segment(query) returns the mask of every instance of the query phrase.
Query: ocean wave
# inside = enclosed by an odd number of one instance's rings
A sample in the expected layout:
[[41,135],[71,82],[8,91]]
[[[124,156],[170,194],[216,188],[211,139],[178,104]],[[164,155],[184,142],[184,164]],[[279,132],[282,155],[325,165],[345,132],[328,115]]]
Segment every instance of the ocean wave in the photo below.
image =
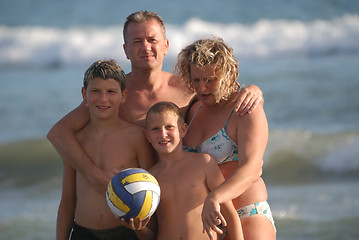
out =
[[[170,50],[168,56],[173,62],[178,53],[185,45],[203,36],[214,35],[221,37],[232,46],[237,56],[256,58],[301,55],[306,56],[355,53],[359,53],[359,46],[357,42],[359,38],[359,15],[346,15],[330,20],[318,20],[310,22],[285,20],[274,20],[262,19],[253,24],[232,23],[228,24],[215,23],[193,18],[181,25],[167,24],[167,34],[170,41]],[[0,67],[9,66],[29,66],[52,67],[77,64],[87,64],[95,59],[104,58],[115,58],[121,63],[128,63],[123,51],[122,26],[111,26],[106,28],[76,27],[65,29],[47,27],[31,26],[14,27],[0,26]]]
[[286,131],[271,131],[268,144],[265,155],[264,162],[264,174],[265,178],[274,183],[291,184],[332,180],[358,178],[359,176],[359,150],[357,147],[359,143],[359,132],[345,132],[325,134],[315,134],[310,131],[292,130]]
[[[315,182],[336,180],[359,179],[359,150],[357,147],[359,144],[359,132],[344,132],[325,134],[315,134],[309,131],[297,130],[275,130],[270,131],[268,143],[264,157],[263,178],[270,184],[304,184],[310,182]],[[45,179],[61,179],[61,159],[49,142],[43,139],[19,141],[5,144],[0,144],[0,179],[1,185],[17,185],[25,179],[27,184],[37,182],[41,182]]]

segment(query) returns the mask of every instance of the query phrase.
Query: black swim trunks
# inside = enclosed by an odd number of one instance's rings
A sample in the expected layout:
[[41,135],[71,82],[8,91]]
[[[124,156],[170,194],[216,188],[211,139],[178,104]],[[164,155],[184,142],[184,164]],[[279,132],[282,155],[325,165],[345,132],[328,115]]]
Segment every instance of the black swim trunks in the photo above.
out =
[[71,234],[71,240],[139,240],[136,235],[134,231],[123,226],[116,227],[116,228],[100,230],[94,230],[90,229],[80,226],[75,223],[73,225],[73,230]]

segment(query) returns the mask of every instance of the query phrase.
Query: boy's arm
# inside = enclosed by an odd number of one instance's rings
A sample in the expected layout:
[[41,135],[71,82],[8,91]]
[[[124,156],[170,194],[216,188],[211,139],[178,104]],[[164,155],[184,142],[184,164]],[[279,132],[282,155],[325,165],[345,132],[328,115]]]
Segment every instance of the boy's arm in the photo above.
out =
[[261,90],[258,86],[254,85],[250,85],[247,87],[243,88],[236,94],[234,100],[233,98],[233,102],[236,102],[235,108],[235,112],[240,115],[242,116],[246,114],[246,113],[250,114],[259,106],[257,105],[262,104],[263,107],[264,101],[263,94]]
[[63,179],[63,183],[61,200],[59,205],[57,217],[56,238],[58,240],[68,240],[70,235],[71,230],[74,219],[76,203],[76,174],[75,170],[69,165],[64,161]]
[[81,173],[101,192],[105,192],[108,182],[116,172],[115,170],[105,172],[98,168],[91,160],[85,152],[75,137],[75,133],[87,125],[89,121],[89,111],[85,103],[81,103],[79,106],[69,113],[53,126],[49,132],[47,137],[62,158],[74,168]]

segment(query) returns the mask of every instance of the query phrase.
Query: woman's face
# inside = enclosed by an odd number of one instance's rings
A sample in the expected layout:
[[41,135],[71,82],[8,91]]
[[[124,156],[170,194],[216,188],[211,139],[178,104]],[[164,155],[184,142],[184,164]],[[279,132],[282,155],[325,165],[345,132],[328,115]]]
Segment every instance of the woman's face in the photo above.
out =
[[194,64],[191,64],[190,68],[191,74],[191,81],[192,85],[199,97],[203,104],[209,104],[211,105],[216,103],[214,94],[217,90],[218,84],[219,84],[219,80],[215,75],[214,66],[212,65],[207,66],[203,67],[200,67]]

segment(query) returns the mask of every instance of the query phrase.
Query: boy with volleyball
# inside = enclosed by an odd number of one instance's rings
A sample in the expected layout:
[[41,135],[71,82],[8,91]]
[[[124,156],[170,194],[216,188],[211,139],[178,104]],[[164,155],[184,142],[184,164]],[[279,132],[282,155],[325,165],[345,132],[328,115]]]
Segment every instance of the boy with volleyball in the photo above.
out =
[[[124,101],[126,96],[125,81],[125,74],[114,60],[104,60],[93,63],[84,74],[84,86],[82,90],[83,99],[88,106],[90,114],[90,123],[77,133],[76,137],[82,147],[95,164],[103,170],[113,169],[115,168],[120,170],[137,167],[147,169],[154,164],[154,154],[143,133],[143,129],[118,118],[119,107]],[[107,204],[105,194],[100,192],[86,179],[84,175],[78,172],[63,160],[64,166],[62,196],[58,212],[56,238],[60,240],[68,239],[71,231],[71,239],[138,239],[135,232],[122,225],[119,219],[115,218]]]
[[[212,236],[208,236],[203,230],[201,218],[201,214],[204,201],[208,193],[222,183],[224,179],[215,161],[210,155],[201,153],[191,153],[183,150],[182,139],[186,133],[187,127],[181,115],[180,109],[175,104],[168,102],[159,102],[151,107],[147,114],[146,121],[146,134],[147,138],[157,152],[159,161],[149,170],[156,178],[161,188],[161,199],[154,218],[157,220],[157,239],[161,240],[174,239],[217,239],[212,230]],[[222,224],[227,226],[227,232],[230,239],[243,239],[241,225],[239,219],[231,201],[222,205],[223,214],[227,222]],[[150,228],[146,227],[142,231],[149,232]]]

